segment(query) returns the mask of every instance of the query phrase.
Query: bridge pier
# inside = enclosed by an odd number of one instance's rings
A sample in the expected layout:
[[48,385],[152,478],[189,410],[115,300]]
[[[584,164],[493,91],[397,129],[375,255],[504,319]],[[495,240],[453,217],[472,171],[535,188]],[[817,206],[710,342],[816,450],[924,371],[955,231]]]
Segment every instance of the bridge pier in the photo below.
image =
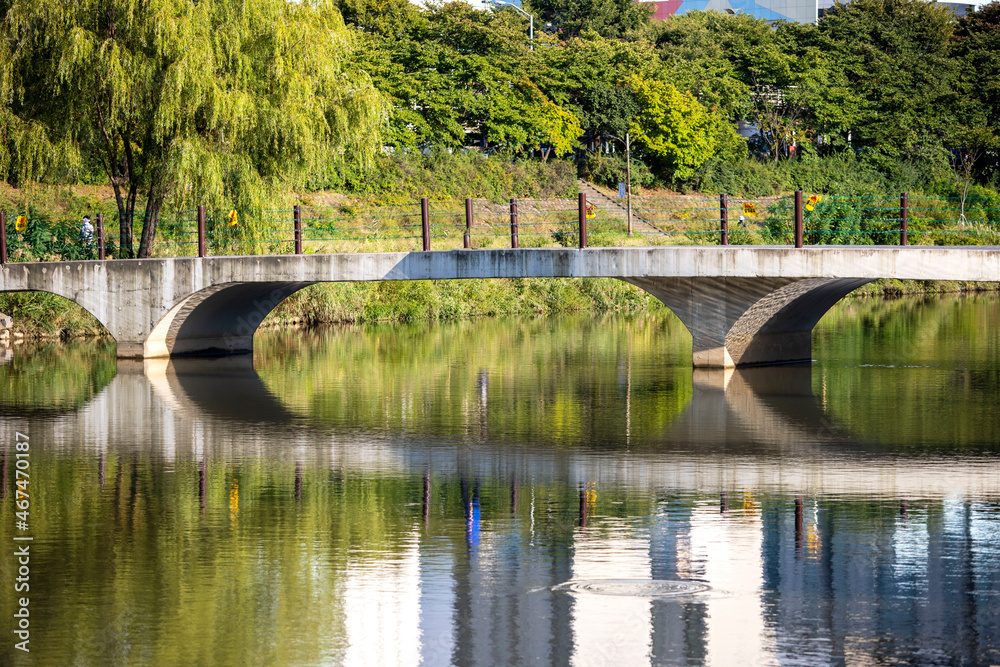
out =
[[741,366],[807,361],[811,359],[811,333],[816,323],[840,298],[869,281],[865,279],[684,277],[680,278],[630,278],[624,279],[656,297],[675,313],[693,335],[693,366],[725,368]]

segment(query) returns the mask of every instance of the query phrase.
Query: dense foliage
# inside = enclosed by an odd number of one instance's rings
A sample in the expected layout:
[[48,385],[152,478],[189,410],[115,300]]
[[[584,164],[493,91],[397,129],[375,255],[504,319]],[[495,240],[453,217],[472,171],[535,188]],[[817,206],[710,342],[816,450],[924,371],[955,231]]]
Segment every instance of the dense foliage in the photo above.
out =
[[[650,164],[663,184],[701,185],[703,175],[750,153],[767,160],[814,159],[851,153],[865,170],[873,170],[895,182],[933,185],[974,156],[964,180],[996,179],[997,117],[997,2],[958,20],[943,6],[922,0],[864,0],[834,7],[815,25],[772,23],[746,15],[694,12],[657,23],[640,13],[610,31],[597,18],[616,12],[617,3],[605,2],[583,22],[581,3],[537,1],[524,6],[535,15],[535,39],[528,44],[528,20],[509,8],[481,13],[460,2],[422,11],[402,1],[384,9],[384,1],[341,0],[345,16],[364,33],[372,81],[392,99],[389,135],[397,148],[476,146],[480,149],[547,156],[549,147],[564,152],[567,138],[579,125],[581,145],[621,153],[625,132],[633,133],[636,156]],[[749,150],[739,146],[727,130],[741,121],[752,129]],[[545,122],[546,112],[565,119],[560,137]],[[980,148],[977,154],[957,149]]]
[[[364,73],[350,67],[354,33],[345,26],[338,11],[326,1],[288,3],[283,0],[195,3],[184,0],[19,0],[0,3],[0,139],[12,156],[0,161],[0,175],[22,180],[40,176],[59,178],[59,172],[87,161],[98,163],[114,188],[120,219],[132,221],[139,197],[146,201],[138,256],[148,256],[164,202],[188,200],[194,193],[203,201],[224,199],[241,206],[259,205],[271,192],[299,182],[311,166],[336,158],[337,148],[372,153],[376,147],[382,101]],[[126,256],[133,256],[132,225],[122,224],[119,250]]]
[[[344,0],[216,2],[93,0],[0,0],[0,177],[11,181],[71,182],[88,173],[114,185],[120,218],[132,221],[135,205],[145,202],[140,253],[151,244],[161,206],[190,207],[194,201],[249,210],[291,190],[332,188],[376,194],[378,180],[430,155],[465,151],[540,162],[574,158],[583,172],[610,180],[620,178],[626,137],[631,142],[635,184],[763,193],[786,191],[808,180],[818,192],[919,190],[964,199],[976,185],[995,185],[1000,175],[1000,78],[1000,1],[957,19],[941,5],[923,0],[862,0],[833,6],[814,26],[769,22],[746,15],[702,11],[653,22],[645,9],[621,0],[534,0],[523,7],[534,15],[534,39],[529,39],[528,18],[509,6],[481,12],[460,1],[420,8],[405,0]],[[122,253],[132,254],[131,226],[121,225]],[[469,196],[501,189],[469,179]]]

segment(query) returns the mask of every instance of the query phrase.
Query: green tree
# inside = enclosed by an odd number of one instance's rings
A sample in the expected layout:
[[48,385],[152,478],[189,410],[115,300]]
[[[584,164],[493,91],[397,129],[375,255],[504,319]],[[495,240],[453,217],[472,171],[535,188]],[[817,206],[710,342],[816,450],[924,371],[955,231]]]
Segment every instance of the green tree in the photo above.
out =
[[694,11],[657,23],[654,29],[654,39],[660,58],[669,72],[671,81],[682,90],[690,91],[706,106],[715,107],[726,117],[734,120],[747,118],[751,110],[751,88],[746,75],[747,59],[742,55],[771,40],[771,28],[767,21],[745,14],[730,15],[714,11]]
[[633,77],[629,81],[641,109],[631,127],[631,132],[648,151],[663,161],[668,173],[676,180],[684,180],[694,175],[695,170],[711,158],[730,159],[745,153],[745,143],[732,126],[716,113],[710,113],[689,93],[682,93],[670,83]]
[[370,153],[377,147],[382,100],[362,72],[351,69],[352,36],[329,1],[244,0],[193,3],[185,0],[22,0],[3,5],[0,41],[6,50],[0,77],[0,99],[7,104],[8,126],[18,133],[34,132],[49,145],[70,147],[73,155],[97,155],[113,185],[121,222],[120,252],[127,257],[133,254],[132,223],[138,199],[146,199],[138,257],[149,257],[164,201],[204,203],[249,208],[260,206],[280,188],[295,187],[315,165],[347,154]]
[[859,97],[858,118],[852,133],[853,144],[866,148],[866,154],[881,164],[903,157],[917,157],[930,151],[940,153],[945,138],[955,124],[954,112],[960,88],[958,63],[951,55],[951,42],[956,20],[951,11],[939,3],[922,0],[857,0],[849,4],[837,3],[818,23],[819,32],[826,37],[837,61],[842,64],[850,85]]
[[547,96],[573,111],[580,120],[582,128],[593,135],[612,134],[623,138],[640,108],[626,82],[629,77],[656,78],[664,74],[664,69],[656,56],[651,43],[644,41],[629,42],[607,39],[591,34],[533,52],[532,71],[534,80]]
[[338,0],[337,5],[346,23],[364,32],[394,39],[408,38],[412,34],[426,28],[427,22],[418,7],[407,0]]
[[775,157],[793,143],[809,142],[816,135],[846,136],[857,119],[858,99],[851,90],[842,66],[830,41],[813,26],[785,23],[775,24],[747,15],[730,15],[710,12],[693,12],[664,23],[655,36],[660,54],[670,72],[670,80],[679,88],[689,90],[709,109],[717,108],[723,117],[732,120],[751,120],[757,125]]
[[785,23],[768,32],[768,38],[745,53],[741,64],[746,82],[751,86],[753,107],[750,114],[768,143],[775,160],[793,145],[809,146],[820,133],[832,137],[834,143],[846,134],[858,120],[859,99],[850,88],[839,62],[829,55],[830,47],[814,26]]
[[[422,12],[425,23],[402,38],[374,35],[369,38],[370,49],[366,64],[377,87],[393,101],[389,125],[389,141],[405,151],[427,146],[456,147],[477,142],[513,153],[546,145],[561,153],[568,152],[578,136],[570,136],[579,126],[574,111],[560,102],[566,98],[559,85],[552,85],[546,54],[559,46],[552,36],[539,35],[535,42],[536,49],[530,49],[526,21],[513,11],[480,12],[463,2],[453,2]],[[556,95],[549,95],[535,80],[541,80]]]
[[523,3],[526,10],[535,16],[536,25],[546,24],[557,31],[562,39],[579,36],[587,32],[592,32],[606,38],[615,39],[630,38],[640,33],[644,27],[648,25],[653,7],[648,3],[637,3],[632,0],[530,0]]
[[960,222],[965,223],[966,204],[971,186],[975,178],[977,165],[985,155],[1000,148],[1000,138],[994,129],[983,125],[966,126],[957,127],[951,138],[951,142],[954,147],[954,164],[960,183],[958,191],[960,204]]
[[640,109],[631,89],[623,84],[615,85],[599,81],[590,87],[582,90],[577,98],[582,111],[582,121],[590,131],[597,135],[610,134],[622,137],[628,131],[632,121]]
[[996,76],[1000,69],[1000,2],[995,1],[969,12],[958,20],[958,27],[955,33],[955,47],[954,52],[960,63],[962,88],[961,115],[965,125],[979,124],[1000,132],[1000,77]]
[[550,100],[546,100],[542,106],[538,125],[541,129],[540,143],[548,144],[549,148],[544,155],[546,160],[549,149],[559,157],[572,151],[583,131],[576,116],[571,112],[561,107]]

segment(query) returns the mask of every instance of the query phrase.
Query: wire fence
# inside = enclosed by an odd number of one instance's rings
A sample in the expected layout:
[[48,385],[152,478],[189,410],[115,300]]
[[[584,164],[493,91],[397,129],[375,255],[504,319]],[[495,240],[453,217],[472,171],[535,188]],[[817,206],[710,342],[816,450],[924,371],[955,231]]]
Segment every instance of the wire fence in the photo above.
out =
[[587,247],[655,245],[794,245],[798,226],[804,245],[1000,245],[1000,198],[908,197],[905,193],[898,196],[804,196],[786,196],[763,198],[665,196],[632,198],[630,226],[626,207],[608,197],[585,204],[583,217],[579,199],[518,199],[505,202],[470,200],[455,202],[416,201],[403,206],[309,206],[263,210],[187,210],[160,213],[151,241],[143,237],[143,218],[126,220],[116,214],[100,215],[91,234],[81,229],[80,218],[28,212],[4,215],[3,261],[59,261],[132,256],[187,257],[203,255],[249,255],[372,252],[498,248],[580,247],[583,229]]

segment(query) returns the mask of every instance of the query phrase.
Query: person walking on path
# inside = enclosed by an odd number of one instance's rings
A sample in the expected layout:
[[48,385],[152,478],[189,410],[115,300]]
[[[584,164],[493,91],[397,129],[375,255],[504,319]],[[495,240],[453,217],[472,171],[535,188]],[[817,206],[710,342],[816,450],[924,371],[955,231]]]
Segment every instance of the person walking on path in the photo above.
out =
[[93,242],[94,228],[91,223],[91,219],[89,215],[85,215],[82,220],[79,235],[82,246],[86,249],[91,249]]

